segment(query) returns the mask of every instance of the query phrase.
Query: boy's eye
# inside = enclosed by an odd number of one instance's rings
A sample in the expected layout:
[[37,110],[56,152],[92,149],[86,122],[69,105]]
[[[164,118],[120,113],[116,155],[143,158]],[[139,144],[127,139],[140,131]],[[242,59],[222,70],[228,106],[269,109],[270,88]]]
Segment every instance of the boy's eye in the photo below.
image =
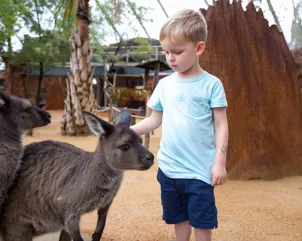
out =
[[174,53],[178,55],[181,54],[182,52],[183,51],[178,51]]
[[119,149],[123,151],[128,151],[130,149],[130,145],[128,144],[124,144],[120,146],[119,145]]

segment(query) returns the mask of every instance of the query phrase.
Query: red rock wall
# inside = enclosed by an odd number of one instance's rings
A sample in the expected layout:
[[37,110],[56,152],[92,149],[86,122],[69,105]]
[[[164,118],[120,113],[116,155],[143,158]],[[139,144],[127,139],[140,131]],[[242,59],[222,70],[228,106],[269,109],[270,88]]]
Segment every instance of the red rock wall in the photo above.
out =
[[224,84],[229,106],[227,110],[230,130],[227,167],[230,179],[274,179],[286,176],[302,174],[301,152],[302,146],[301,138],[302,126],[301,122],[302,118],[300,91],[297,79],[296,65],[285,41],[283,34],[278,31],[276,26],[269,27],[268,22],[261,11],[256,12],[253,4],[249,4],[246,11],[243,10],[240,1],[234,1],[231,5],[228,0],[219,0],[207,10],[202,10],[207,20],[209,33],[206,50],[200,61],[202,67],[220,78]]
[[24,65],[20,64],[13,63],[13,62],[7,59],[5,59],[5,66],[4,78],[6,82],[5,92],[9,94],[24,98],[26,97],[26,93],[24,85],[25,75],[24,69]]
[[64,78],[53,78],[49,84],[47,91],[46,105],[45,108],[47,110],[63,110],[64,108],[64,101],[65,97],[63,89],[62,80]]

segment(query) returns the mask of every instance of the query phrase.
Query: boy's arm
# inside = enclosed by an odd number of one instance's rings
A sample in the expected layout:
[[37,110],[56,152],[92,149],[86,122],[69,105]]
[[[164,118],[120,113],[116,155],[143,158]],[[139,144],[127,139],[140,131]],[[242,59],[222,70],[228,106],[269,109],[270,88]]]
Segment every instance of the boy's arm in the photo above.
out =
[[213,108],[214,122],[215,127],[216,147],[216,156],[214,164],[212,168],[212,186],[216,185],[220,185],[224,183],[225,182],[227,177],[226,166],[226,159],[228,143],[228,125],[226,112],[226,108]]
[[152,111],[151,115],[138,123],[130,127],[133,130],[139,135],[143,135],[148,133],[159,127],[162,123],[162,111],[160,111],[152,110]]

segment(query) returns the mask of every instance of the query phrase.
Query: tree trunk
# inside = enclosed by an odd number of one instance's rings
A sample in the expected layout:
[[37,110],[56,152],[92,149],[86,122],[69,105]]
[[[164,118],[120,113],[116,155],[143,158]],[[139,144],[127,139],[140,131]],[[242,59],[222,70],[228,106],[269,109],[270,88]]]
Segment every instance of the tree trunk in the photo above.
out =
[[61,124],[62,135],[86,135],[90,134],[88,127],[83,118],[82,110],[91,112],[94,102],[94,95],[92,86],[93,72],[91,69],[91,61],[92,53],[90,49],[89,36],[88,0],[80,0],[77,14],[78,18],[77,24],[77,28],[73,35],[72,42],[72,50],[70,62],[71,66],[71,72],[68,76],[67,80],[67,95],[65,101],[63,120]]
[[38,84],[36,96],[36,106],[39,106],[40,102],[41,87],[43,79],[44,73],[44,66],[42,62],[39,65],[39,71],[40,71],[39,75]]
[[282,33],[280,33],[275,25],[269,27],[268,22],[264,17],[262,11],[257,11],[252,3],[247,6],[247,10],[243,11],[240,1],[233,1],[231,5],[228,0],[217,0],[215,6],[203,11],[207,20],[209,32],[206,51],[201,58],[201,66],[221,79],[224,85],[229,106],[227,110],[229,125],[229,145],[227,161],[227,170],[231,179],[275,179],[287,176],[302,174],[302,135],[302,106],[296,72],[296,66]]
[[[44,69],[43,65],[44,66],[42,62],[40,62],[39,67],[39,73],[40,71],[39,75],[37,91],[36,95],[36,99],[35,103],[39,108],[40,100],[41,86],[43,79],[44,73]],[[27,137],[28,136],[33,136],[33,129],[31,129],[26,132]]]

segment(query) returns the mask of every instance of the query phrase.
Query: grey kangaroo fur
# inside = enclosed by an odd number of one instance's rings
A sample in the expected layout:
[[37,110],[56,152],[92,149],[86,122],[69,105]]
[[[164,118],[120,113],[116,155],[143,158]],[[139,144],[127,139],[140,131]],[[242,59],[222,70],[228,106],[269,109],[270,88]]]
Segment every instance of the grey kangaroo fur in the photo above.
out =
[[22,136],[24,132],[29,129],[46,125],[50,122],[51,117],[49,113],[32,105],[29,100],[23,99],[5,94],[0,91],[0,214],[2,205],[7,195],[7,191],[12,184],[15,177],[15,175],[20,163],[21,157],[23,153]]
[[136,133],[129,128],[131,117],[127,111],[122,111],[116,127],[85,111],[84,116],[93,133],[99,136],[99,141],[95,152],[88,152],[67,143],[51,141],[45,141],[28,145],[25,149],[16,184],[10,189],[8,198],[3,211],[1,230],[3,241],[31,241],[33,237],[42,234],[62,230],[60,240],[83,241],[80,234],[80,217],[85,213],[98,209],[99,216],[97,226],[93,236],[93,240],[100,240],[105,224],[108,210],[119,189],[123,176],[123,171],[132,169],[141,170],[147,170],[152,166],[154,157],[142,144],[141,139]]

